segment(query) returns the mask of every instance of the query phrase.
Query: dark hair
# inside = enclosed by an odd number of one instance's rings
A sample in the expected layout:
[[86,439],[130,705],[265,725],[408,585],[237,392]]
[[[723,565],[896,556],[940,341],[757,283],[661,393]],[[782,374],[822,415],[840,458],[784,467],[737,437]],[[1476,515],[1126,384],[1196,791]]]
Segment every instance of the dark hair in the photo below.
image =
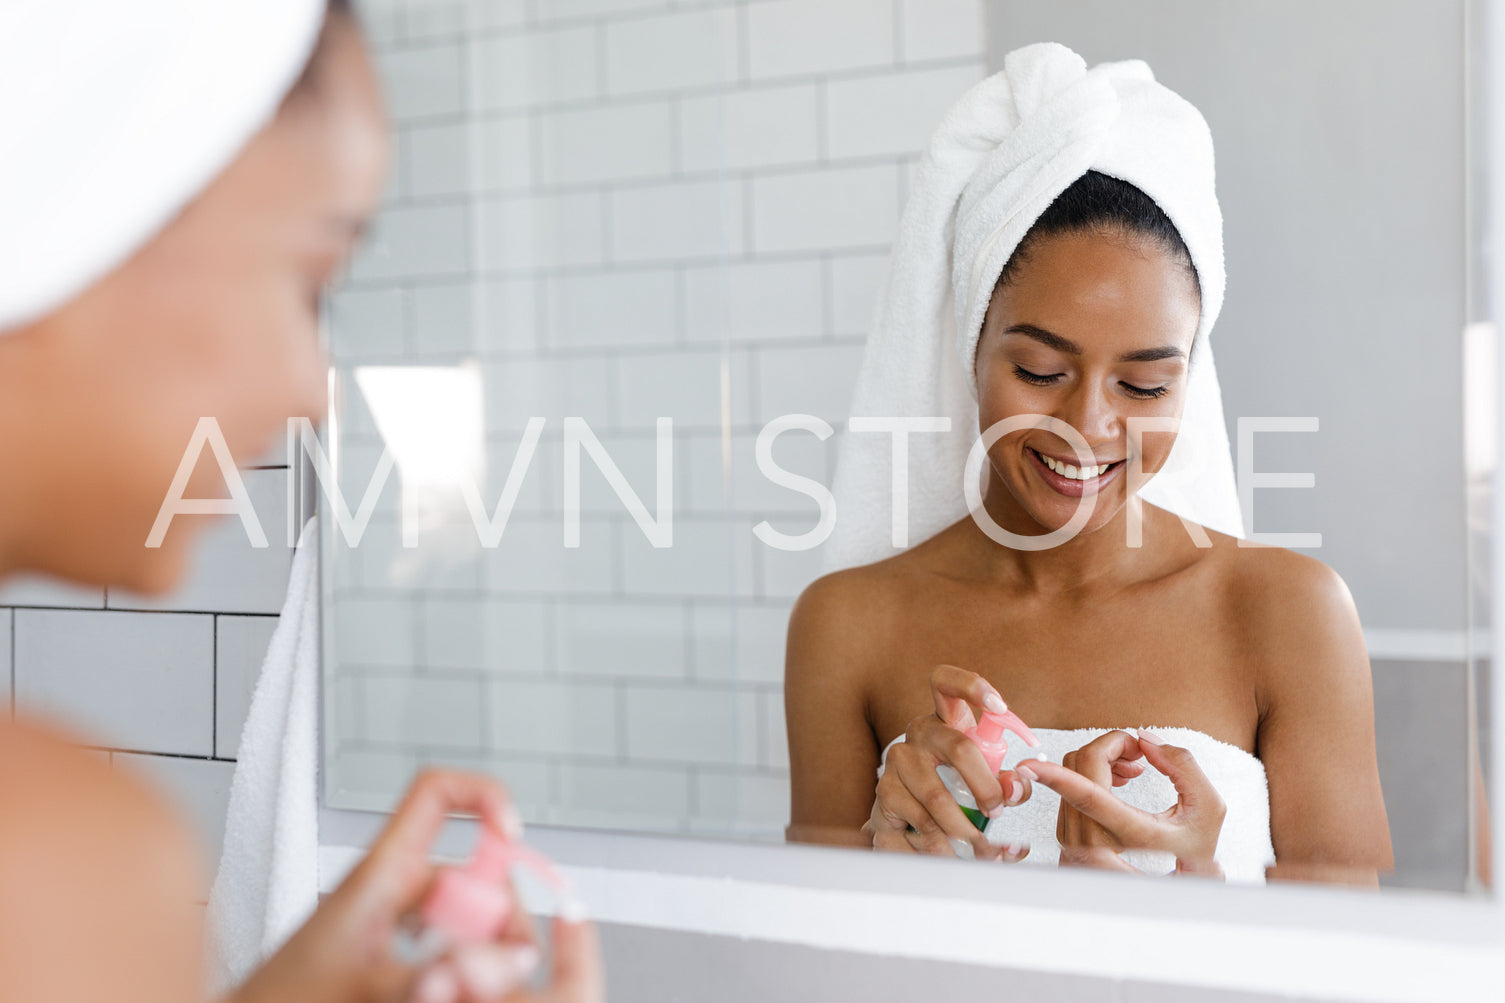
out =
[[1055,234],[1083,232],[1133,236],[1153,241],[1185,265],[1200,295],[1198,276],[1188,248],[1171,219],[1152,198],[1130,183],[1090,169],[1064,190],[1049,206],[1027,233],[1004,266],[998,280],[999,286],[1011,280],[1033,245],[1042,238]]
[[338,17],[354,17],[351,0],[328,0],[325,21],[310,57],[304,66],[298,78],[290,89],[285,100],[294,98],[315,87],[318,69],[327,46],[328,34],[331,22]]

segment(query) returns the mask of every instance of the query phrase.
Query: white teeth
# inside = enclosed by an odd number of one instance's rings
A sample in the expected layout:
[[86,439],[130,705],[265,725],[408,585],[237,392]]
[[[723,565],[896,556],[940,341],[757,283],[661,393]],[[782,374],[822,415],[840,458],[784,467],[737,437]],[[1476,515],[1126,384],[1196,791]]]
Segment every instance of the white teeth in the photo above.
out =
[[1038,454],[1050,470],[1071,479],[1086,480],[1095,478],[1107,472],[1111,464],[1094,465],[1079,468],[1073,465],[1062,463],[1044,454]]

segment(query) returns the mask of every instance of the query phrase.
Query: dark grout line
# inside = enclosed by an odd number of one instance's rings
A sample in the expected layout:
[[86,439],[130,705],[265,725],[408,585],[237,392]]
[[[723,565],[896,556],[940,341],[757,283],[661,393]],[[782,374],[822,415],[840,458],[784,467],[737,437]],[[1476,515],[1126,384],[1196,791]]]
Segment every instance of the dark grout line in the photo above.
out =
[[152,750],[120,748],[92,745],[82,745],[83,749],[108,753],[113,757],[117,755],[126,755],[207,762],[226,763],[233,764],[238,761],[234,758],[217,756],[212,754],[207,756],[194,754],[165,752]]

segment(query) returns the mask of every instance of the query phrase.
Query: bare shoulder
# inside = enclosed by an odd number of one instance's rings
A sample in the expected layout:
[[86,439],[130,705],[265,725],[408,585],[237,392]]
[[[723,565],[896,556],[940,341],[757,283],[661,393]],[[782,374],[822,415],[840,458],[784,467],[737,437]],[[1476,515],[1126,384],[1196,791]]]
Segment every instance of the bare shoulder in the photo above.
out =
[[1313,557],[1273,546],[1242,544],[1235,541],[1218,554],[1231,616],[1241,650],[1247,653],[1256,672],[1263,713],[1282,701],[1298,701],[1315,706],[1310,698],[1319,691],[1367,693],[1370,687],[1367,653],[1357,609],[1348,586],[1334,569]]
[[[197,904],[199,860],[192,838],[162,797],[126,773],[112,770],[100,756],[76,748],[67,736],[39,724],[0,724],[0,932],[0,998],[38,1000],[104,998],[115,1000],[189,1000],[202,987],[202,906]],[[81,945],[88,945],[89,966],[59,964],[62,958],[77,957]]]
[[1244,544],[1222,548],[1230,594],[1244,613],[1245,625],[1266,644],[1311,643],[1336,636],[1345,641],[1361,636],[1356,608],[1350,591],[1339,574],[1320,560],[1285,548]]
[[876,680],[890,655],[905,595],[911,591],[909,561],[900,557],[828,574],[807,585],[791,610],[785,656],[784,699],[791,771],[791,812],[787,838],[797,841],[871,846],[871,840],[859,831],[872,809],[874,779],[880,752],[871,719],[871,700]]
[[860,651],[875,643],[885,624],[892,622],[892,613],[902,601],[904,577],[902,564],[895,564],[898,558],[829,573],[808,584],[796,601],[790,615],[790,640],[835,644],[848,651]]

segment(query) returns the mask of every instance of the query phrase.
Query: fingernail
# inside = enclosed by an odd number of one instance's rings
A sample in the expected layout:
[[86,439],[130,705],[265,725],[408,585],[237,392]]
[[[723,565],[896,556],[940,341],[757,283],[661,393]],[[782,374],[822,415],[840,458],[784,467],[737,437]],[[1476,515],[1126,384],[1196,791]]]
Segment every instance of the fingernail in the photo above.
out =
[[1016,768],[1016,773],[1025,779],[1032,782],[1038,781],[1039,777],[1037,773],[1027,765],[1020,763]]
[[1001,816],[1010,802],[1006,802],[995,806],[985,812],[986,816],[991,819],[995,819]]
[[431,969],[422,976],[415,990],[414,998],[416,1003],[453,1003],[458,999],[460,988],[458,980],[448,966],[442,965]]
[[1026,852],[1029,848],[1028,842],[1014,842],[1012,841],[1005,844],[1004,848],[1007,856],[1017,857]]
[[1023,799],[1025,787],[1021,780],[1011,781],[1011,791],[1005,803],[1011,806],[1019,804]]
[[995,713],[1002,714],[1007,712],[1007,706],[1001,697],[994,691],[989,691],[984,698],[984,705],[987,710]]
[[1140,728],[1137,733],[1140,739],[1157,746],[1162,746],[1166,743],[1163,738],[1154,732],[1148,729]]
[[567,923],[578,924],[586,921],[588,915],[583,902],[575,898],[567,897],[560,901],[556,911],[559,918]]
[[502,816],[504,831],[509,838],[519,840],[523,838],[523,821],[517,807],[509,802],[503,808]]
[[472,995],[481,998],[497,997],[512,990],[535,970],[539,961],[538,950],[529,944],[513,949],[476,951],[459,954],[455,961],[461,978]]

